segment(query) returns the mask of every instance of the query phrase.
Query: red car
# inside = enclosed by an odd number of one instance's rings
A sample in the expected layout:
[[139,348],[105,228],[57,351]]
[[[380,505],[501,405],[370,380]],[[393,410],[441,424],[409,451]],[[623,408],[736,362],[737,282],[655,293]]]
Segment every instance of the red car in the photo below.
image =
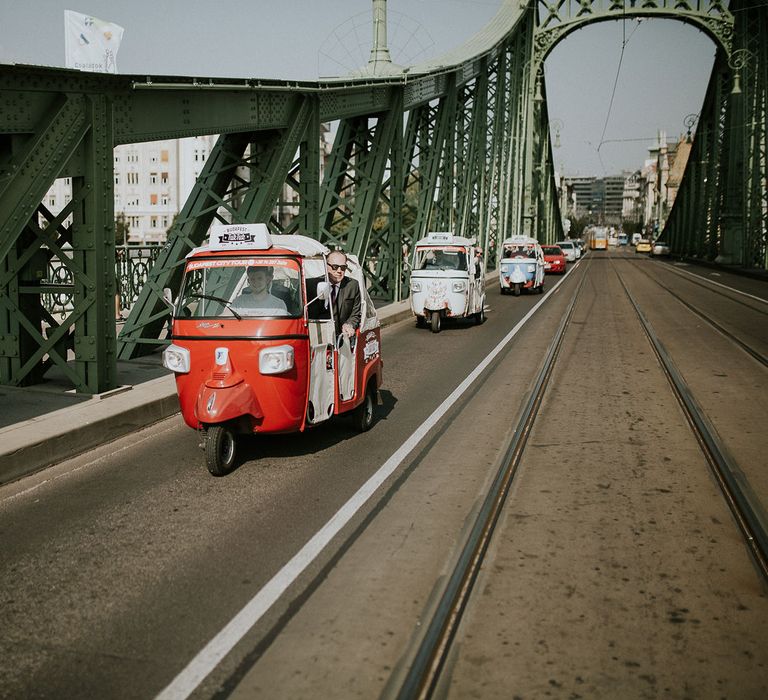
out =
[[542,248],[544,255],[546,273],[564,274],[566,270],[566,259],[565,255],[560,247],[555,245],[543,245]]

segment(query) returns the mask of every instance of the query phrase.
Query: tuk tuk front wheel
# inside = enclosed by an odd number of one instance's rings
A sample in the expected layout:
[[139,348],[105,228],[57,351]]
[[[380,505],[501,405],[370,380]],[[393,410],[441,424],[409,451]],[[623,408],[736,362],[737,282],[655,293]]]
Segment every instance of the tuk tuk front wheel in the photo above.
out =
[[233,468],[235,463],[236,447],[235,435],[227,426],[215,425],[208,428],[204,446],[206,466],[209,472],[215,476],[223,476],[229,473]]
[[520,296],[521,292],[521,284],[517,282],[514,286],[514,295],[516,296]]
[[432,312],[430,322],[431,331],[434,333],[439,333],[441,329],[441,316],[440,312],[434,311],[436,312]]

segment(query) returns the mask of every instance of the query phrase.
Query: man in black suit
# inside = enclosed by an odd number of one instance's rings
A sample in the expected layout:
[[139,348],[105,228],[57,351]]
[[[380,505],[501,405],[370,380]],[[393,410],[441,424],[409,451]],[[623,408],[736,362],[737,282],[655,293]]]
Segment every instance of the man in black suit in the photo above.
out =
[[333,305],[336,335],[342,334],[348,337],[354,336],[356,329],[360,326],[361,318],[361,294],[357,281],[344,275],[347,269],[347,258],[344,252],[336,250],[331,252],[327,257],[328,277],[332,286],[330,300]]

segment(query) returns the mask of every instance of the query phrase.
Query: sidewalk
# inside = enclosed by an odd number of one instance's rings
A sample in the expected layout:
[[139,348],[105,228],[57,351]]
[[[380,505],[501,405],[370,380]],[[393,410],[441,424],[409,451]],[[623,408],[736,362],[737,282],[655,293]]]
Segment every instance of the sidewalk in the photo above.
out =
[[[162,367],[160,353],[152,355],[129,361],[119,361],[117,366],[118,388],[104,394],[92,396],[75,394],[64,380],[52,373],[44,385],[22,388],[0,386],[0,486],[164,419],[179,411],[174,376]],[[383,307],[377,311],[383,328],[411,316],[408,300]]]

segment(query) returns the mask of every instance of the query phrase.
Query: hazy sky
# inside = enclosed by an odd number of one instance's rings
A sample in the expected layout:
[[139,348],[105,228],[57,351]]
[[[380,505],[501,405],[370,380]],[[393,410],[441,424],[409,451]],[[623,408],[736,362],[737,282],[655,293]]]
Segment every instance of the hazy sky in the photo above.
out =
[[[370,0],[82,0],[0,0],[0,62],[64,66],[63,10],[70,9],[121,25],[126,29],[117,58],[118,72],[129,74],[306,79],[347,72],[366,62],[370,48]],[[672,138],[684,132],[683,117],[700,111],[716,48],[705,35],[682,23],[664,20],[602,22],[568,36],[555,50],[545,65],[549,114],[562,122],[561,147],[555,151],[555,161],[567,174],[602,175],[640,167],[659,129]],[[389,0],[389,42],[393,60],[401,64],[418,63],[456,47],[480,29],[496,14],[500,0]],[[614,87],[620,60],[621,67],[615,93]]]

